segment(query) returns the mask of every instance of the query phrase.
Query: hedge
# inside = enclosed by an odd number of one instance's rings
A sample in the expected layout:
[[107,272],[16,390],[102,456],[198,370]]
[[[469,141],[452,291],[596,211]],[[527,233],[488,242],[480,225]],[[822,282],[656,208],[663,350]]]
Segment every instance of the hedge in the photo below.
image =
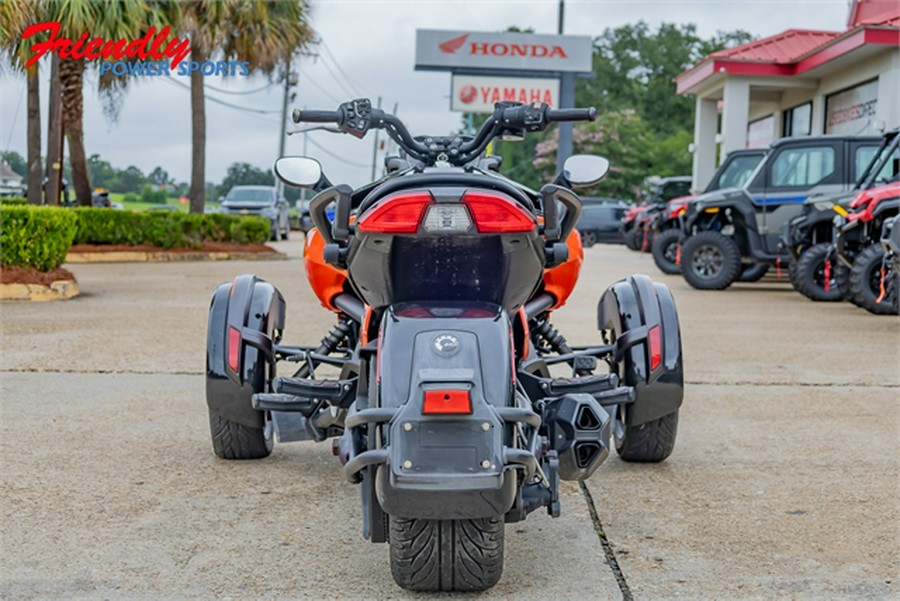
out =
[[78,227],[76,214],[71,211],[53,207],[24,207],[0,205],[0,262],[5,267],[13,266],[17,267],[34,268],[41,271],[49,271],[61,265],[74,238]]
[[78,217],[78,228],[74,244],[108,244],[131,245],[148,244],[166,248],[201,248],[203,241],[249,243],[259,244],[268,240],[270,233],[270,222],[263,217],[215,214],[201,215],[172,212],[139,212],[112,210],[104,208],[78,208],[73,211]]
[[4,197],[0,199],[0,207],[5,205],[10,206],[21,206],[27,204],[27,199],[19,197]]

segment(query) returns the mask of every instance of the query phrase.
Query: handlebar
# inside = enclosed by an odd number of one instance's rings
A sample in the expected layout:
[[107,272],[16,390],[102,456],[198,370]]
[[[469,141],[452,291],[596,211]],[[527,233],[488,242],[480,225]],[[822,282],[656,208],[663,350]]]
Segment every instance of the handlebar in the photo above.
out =
[[495,104],[494,112],[471,140],[465,141],[459,135],[426,137],[423,141],[415,140],[399,118],[373,107],[369,99],[358,99],[341,104],[336,111],[294,109],[292,116],[294,123],[334,123],[342,133],[348,133],[360,138],[364,137],[369,129],[382,129],[410,156],[430,166],[440,162],[456,166],[462,166],[478,158],[493,138],[505,135],[523,136],[527,132],[544,131],[552,122],[591,121],[596,120],[597,108],[551,109],[544,103],[525,104],[514,102],[500,102]]

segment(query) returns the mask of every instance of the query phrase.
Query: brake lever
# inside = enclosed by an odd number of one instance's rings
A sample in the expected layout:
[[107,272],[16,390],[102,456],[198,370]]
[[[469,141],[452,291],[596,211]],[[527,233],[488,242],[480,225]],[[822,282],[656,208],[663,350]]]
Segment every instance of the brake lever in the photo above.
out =
[[320,125],[292,130],[288,130],[285,132],[288,136],[296,134],[309,132],[314,131],[325,131],[333,133],[346,133],[339,129],[327,126],[322,126]]

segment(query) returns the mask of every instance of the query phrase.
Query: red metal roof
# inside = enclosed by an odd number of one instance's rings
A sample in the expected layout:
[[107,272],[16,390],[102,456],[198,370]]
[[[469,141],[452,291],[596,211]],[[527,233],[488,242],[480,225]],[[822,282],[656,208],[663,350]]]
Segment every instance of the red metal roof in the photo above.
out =
[[840,32],[796,29],[791,29],[782,33],[755,41],[749,42],[733,48],[726,49],[712,53],[709,57],[714,58],[748,61],[761,61],[777,64],[785,64],[793,62],[797,59],[840,35]]
[[854,0],[850,8],[848,19],[848,28],[853,28],[862,25],[891,25],[895,26],[900,25],[900,4],[895,0]]

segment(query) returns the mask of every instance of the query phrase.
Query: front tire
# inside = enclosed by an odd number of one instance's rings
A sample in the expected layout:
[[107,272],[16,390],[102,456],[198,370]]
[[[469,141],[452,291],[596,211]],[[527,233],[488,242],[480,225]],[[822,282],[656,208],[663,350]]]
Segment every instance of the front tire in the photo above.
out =
[[[837,261],[833,256],[831,243],[820,243],[811,247],[804,252],[796,263],[794,278],[796,280],[795,286],[800,293],[814,301],[834,302],[843,301],[843,296],[835,278]],[[829,273],[827,291],[825,275],[827,263]]]
[[625,245],[630,249],[636,251],[641,250],[643,232],[636,227],[627,232],[624,237]]
[[769,265],[762,263],[755,263],[753,264],[742,264],[741,271],[737,281],[747,283],[757,282],[769,272]]
[[678,421],[678,410],[653,421],[633,426],[627,426],[624,419],[620,419],[622,409],[619,409],[613,427],[613,436],[617,453],[622,460],[629,462],[654,463],[663,461],[671,455],[675,445]]
[[663,273],[672,275],[681,273],[681,266],[677,263],[682,232],[677,229],[668,229],[657,234],[654,238],[652,246],[652,254],[654,261],[657,266]]
[[460,520],[439,520],[390,518],[390,554],[391,572],[396,583],[404,589],[423,592],[456,591],[472,592],[485,590],[495,585],[502,576],[504,543],[504,518],[500,516],[495,518]]
[[731,238],[714,231],[703,231],[687,239],[682,245],[682,276],[693,288],[705,290],[721,290],[727,288],[738,278],[741,268],[741,257],[740,250],[736,242]]
[[[896,314],[892,294],[885,294],[881,302],[877,302],[880,293],[881,277],[881,269],[883,265],[885,252],[881,244],[873,244],[862,251],[855,260],[850,273],[850,283],[851,293],[855,304],[874,314],[883,315]],[[885,281],[885,286],[888,287],[889,283]]]
[[267,420],[264,428],[260,429],[247,426],[229,420],[210,410],[209,419],[212,442],[215,453],[219,458],[233,460],[256,459],[264,458],[271,454],[273,447],[273,439],[271,422]]
[[591,247],[597,243],[597,236],[595,232],[588,230],[580,232],[582,246],[586,248]]

